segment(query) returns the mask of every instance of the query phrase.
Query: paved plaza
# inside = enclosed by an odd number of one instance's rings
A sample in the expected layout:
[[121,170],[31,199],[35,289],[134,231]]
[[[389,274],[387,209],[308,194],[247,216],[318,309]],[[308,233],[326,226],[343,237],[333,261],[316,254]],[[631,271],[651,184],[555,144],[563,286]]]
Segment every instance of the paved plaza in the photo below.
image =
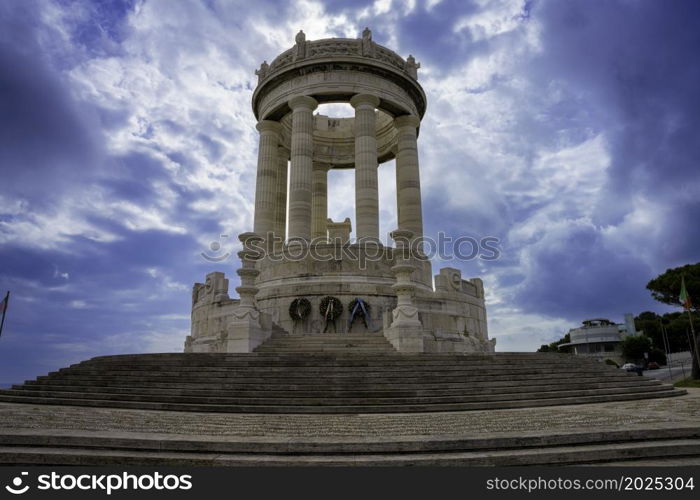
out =
[[318,415],[280,414],[227,414],[115,409],[23,404],[0,403],[0,420],[4,433],[12,430],[65,431],[90,434],[130,433],[165,434],[199,436],[224,436],[242,438],[268,438],[278,440],[299,440],[319,438],[341,439],[441,436],[476,437],[578,432],[604,430],[700,426],[700,389],[688,389],[688,395],[671,398],[563,406],[499,410],[396,414]]

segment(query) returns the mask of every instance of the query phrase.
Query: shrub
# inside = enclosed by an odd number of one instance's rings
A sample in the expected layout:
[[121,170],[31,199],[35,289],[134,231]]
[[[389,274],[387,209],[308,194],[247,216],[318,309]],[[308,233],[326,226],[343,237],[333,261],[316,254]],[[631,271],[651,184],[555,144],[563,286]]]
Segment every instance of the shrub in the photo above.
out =
[[617,368],[621,367],[620,366],[618,363],[611,359],[605,359],[605,364],[614,366]]

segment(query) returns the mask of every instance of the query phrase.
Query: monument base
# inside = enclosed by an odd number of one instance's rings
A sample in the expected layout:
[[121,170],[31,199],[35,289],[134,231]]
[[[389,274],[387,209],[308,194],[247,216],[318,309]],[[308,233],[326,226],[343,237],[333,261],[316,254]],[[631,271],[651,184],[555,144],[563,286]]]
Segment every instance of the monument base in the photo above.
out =
[[405,353],[424,353],[424,330],[421,325],[399,326],[393,325],[384,331],[384,335],[398,352]]

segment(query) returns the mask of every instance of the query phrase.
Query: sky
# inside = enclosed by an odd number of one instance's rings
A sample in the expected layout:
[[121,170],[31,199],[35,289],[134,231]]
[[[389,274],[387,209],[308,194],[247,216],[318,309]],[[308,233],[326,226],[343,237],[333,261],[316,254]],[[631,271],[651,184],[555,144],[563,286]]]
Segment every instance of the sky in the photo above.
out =
[[[699,260],[700,179],[696,163],[700,157],[700,32],[697,28],[700,4],[693,0],[437,0],[317,1],[134,0],[130,1],[8,0],[0,3],[0,292],[11,290],[11,301],[0,345],[0,383],[17,382],[101,354],[181,351],[188,331],[192,284],[213,271],[226,271],[235,296],[237,259],[208,262],[202,255],[222,256],[236,250],[236,234],[251,230],[258,139],[250,101],[257,79],[253,70],[293,45],[294,35],[302,28],[309,39],[358,36],[367,25],[375,41],[420,62],[419,79],[429,101],[419,140],[425,234],[499,238],[499,260],[433,261],[434,273],[442,266],[460,267],[464,277],[481,277],[485,282],[489,332],[499,351],[530,351],[557,339],[588,316],[622,321],[624,312],[667,311],[651,299],[645,283],[666,269]],[[352,170],[329,173],[329,217],[354,219]],[[380,230],[384,235],[396,227],[394,163],[380,165]],[[343,115],[342,105],[319,110]]]

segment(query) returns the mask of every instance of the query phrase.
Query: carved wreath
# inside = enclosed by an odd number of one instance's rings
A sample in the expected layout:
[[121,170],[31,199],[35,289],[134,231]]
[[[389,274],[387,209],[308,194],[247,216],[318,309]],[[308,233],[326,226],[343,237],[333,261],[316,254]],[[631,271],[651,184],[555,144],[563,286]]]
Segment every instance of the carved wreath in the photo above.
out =
[[311,310],[311,305],[308,299],[304,298],[295,298],[291,303],[289,309],[289,313],[291,318],[295,321],[300,321],[305,319],[309,314]]
[[341,315],[343,306],[341,302],[338,298],[330,296],[326,296],[321,300],[320,305],[320,310],[321,316],[325,319],[329,321],[334,321]]
[[[366,311],[368,317],[370,314],[370,304],[363,300],[364,307],[364,311],[362,307],[358,307],[356,313],[361,316],[364,316]],[[354,298],[350,303],[348,308],[351,315],[355,309],[358,303],[359,298]]]

